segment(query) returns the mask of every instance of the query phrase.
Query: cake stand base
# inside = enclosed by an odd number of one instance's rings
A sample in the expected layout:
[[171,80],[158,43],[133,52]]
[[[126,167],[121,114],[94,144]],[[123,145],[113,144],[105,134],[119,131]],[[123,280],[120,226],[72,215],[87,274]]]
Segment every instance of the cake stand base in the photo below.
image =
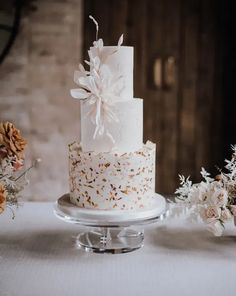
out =
[[68,223],[71,223],[86,227],[90,227],[90,230],[80,233],[76,238],[76,243],[77,247],[89,252],[100,253],[115,254],[131,252],[140,248],[143,246],[144,236],[143,226],[165,219],[168,216],[169,210],[164,197],[156,193],[154,195],[152,204],[148,208],[131,211],[118,210],[114,211],[79,208],[70,202],[69,194],[66,194],[59,198],[56,203],[54,208],[54,212],[57,217]]
[[143,231],[136,231],[132,229],[128,228],[110,228],[106,227],[98,229],[81,233],[76,237],[76,243],[79,248],[84,250],[88,252],[101,253],[106,253],[115,254],[131,252],[140,248],[143,246],[144,235]]

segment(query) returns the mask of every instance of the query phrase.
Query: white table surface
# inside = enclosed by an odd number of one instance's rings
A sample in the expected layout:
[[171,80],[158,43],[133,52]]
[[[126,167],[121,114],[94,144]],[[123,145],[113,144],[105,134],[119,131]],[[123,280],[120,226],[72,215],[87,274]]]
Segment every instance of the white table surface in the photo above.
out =
[[143,248],[131,253],[115,255],[106,255],[87,253],[74,247],[74,239],[78,232],[82,229],[76,225],[68,224],[60,220],[53,215],[53,203],[27,202],[16,213],[16,218],[12,222],[10,212],[0,215],[0,296],[44,296],[49,295],[55,296],[66,295],[75,296],[100,295],[104,296],[129,295],[148,295],[180,295],[184,296],[205,295],[236,295],[236,228],[232,225],[228,225],[224,237],[216,238],[207,232],[201,224],[191,225],[183,220],[170,219],[145,228],[145,244]]

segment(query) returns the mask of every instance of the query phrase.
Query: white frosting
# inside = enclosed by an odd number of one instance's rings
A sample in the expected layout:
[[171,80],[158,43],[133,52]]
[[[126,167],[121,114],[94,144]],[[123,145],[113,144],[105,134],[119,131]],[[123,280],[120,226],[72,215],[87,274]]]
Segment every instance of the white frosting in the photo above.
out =
[[69,146],[69,173],[70,195],[70,199],[72,203],[80,207],[88,208],[112,210],[133,210],[149,206],[154,196],[155,188],[155,154],[156,148],[155,144],[148,142],[139,150],[132,153],[101,153],[97,154],[92,152],[82,152],[79,144],[75,142]]
[[90,119],[87,115],[92,107],[85,102],[81,101],[81,143],[83,152],[93,151],[98,153],[99,152],[107,152],[112,150],[116,150],[120,152],[129,152],[138,150],[142,147],[143,143],[143,99],[130,99],[132,100],[120,101],[114,103],[113,107],[113,111],[119,121],[118,122],[112,121],[107,123],[107,127],[115,142],[114,144],[108,136],[104,134],[94,139],[93,136],[96,125]]
[[[110,68],[112,74],[115,74],[116,77],[118,72],[122,77],[124,87],[120,94],[120,98],[123,99],[129,99],[133,98],[133,47],[124,46],[120,46],[118,50],[117,51],[117,46],[104,46],[101,50],[101,57],[103,56],[107,57],[108,56],[105,61],[101,60]],[[90,47],[90,51],[93,56],[97,56],[97,48],[94,47]],[[112,52],[116,52],[114,54],[110,55],[107,54]]]
[[81,101],[81,144],[75,142],[69,146],[69,171],[70,199],[72,203],[82,208],[106,210],[135,210],[150,206],[155,192],[155,157],[156,145],[150,142],[143,146],[143,99],[133,99],[133,47],[121,46],[124,37],[122,35],[117,46],[103,46],[102,38],[96,41],[89,51],[89,61],[85,61],[90,67],[90,72],[81,65],[75,73],[75,81],[79,88],[71,90],[72,96]]

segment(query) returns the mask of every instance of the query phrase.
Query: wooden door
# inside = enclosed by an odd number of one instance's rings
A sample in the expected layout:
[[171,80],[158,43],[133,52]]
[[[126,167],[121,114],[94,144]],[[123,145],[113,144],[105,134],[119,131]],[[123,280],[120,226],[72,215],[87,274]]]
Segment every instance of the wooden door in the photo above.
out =
[[[145,141],[149,139],[157,143],[157,191],[163,193],[173,193],[178,183],[178,174],[192,175],[194,181],[198,181],[201,165],[211,170],[221,155],[221,135],[222,117],[221,110],[222,98],[221,83],[222,54],[221,33],[220,10],[226,7],[215,0],[119,0],[84,0],[84,53],[87,54],[88,49],[95,37],[94,26],[87,16],[92,15],[98,20],[100,28],[99,34],[107,45],[115,45],[121,33],[124,33],[124,44],[134,46],[135,50],[134,89],[135,97],[140,97],[144,99],[144,137]],[[154,78],[154,67],[156,71],[156,82]]]

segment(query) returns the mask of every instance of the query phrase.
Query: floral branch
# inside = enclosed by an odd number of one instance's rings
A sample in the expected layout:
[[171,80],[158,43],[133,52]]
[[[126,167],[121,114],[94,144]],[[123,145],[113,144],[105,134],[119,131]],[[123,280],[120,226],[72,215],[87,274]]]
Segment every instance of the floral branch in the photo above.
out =
[[23,169],[24,163],[24,153],[26,145],[26,140],[22,137],[20,132],[13,124],[9,122],[0,123],[0,215],[7,207],[12,213],[12,217],[14,220],[15,215],[14,211],[11,206],[18,206],[18,194],[23,190],[25,185],[26,185],[30,182],[26,178],[24,183],[20,182],[23,177],[25,178],[27,174],[32,168],[37,166],[41,160],[39,158],[34,160],[30,167],[18,175],[18,173]]
[[15,179],[15,181],[17,181],[27,174],[27,172],[31,170],[33,168],[38,166],[38,165],[42,160],[39,158],[38,158],[34,160],[31,166],[27,168],[24,172]]
[[236,145],[232,145],[231,148],[233,152],[231,160],[225,160],[226,163],[225,168],[227,172],[223,172],[223,170],[219,170],[220,174],[213,178],[210,175],[203,167],[200,173],[203,179],[204,180],[197,184],[192,184],[189,178],[186,178],[180,174],[180,187],[175,191],[177,203],[181,203],[184,207],[182,208],[185,213],[186,206],[189,210],[189,215],[195,218],[197,217],[207,225],[207,229],[212,232],[217,236],[222,235],[226,223],[236,217]]

